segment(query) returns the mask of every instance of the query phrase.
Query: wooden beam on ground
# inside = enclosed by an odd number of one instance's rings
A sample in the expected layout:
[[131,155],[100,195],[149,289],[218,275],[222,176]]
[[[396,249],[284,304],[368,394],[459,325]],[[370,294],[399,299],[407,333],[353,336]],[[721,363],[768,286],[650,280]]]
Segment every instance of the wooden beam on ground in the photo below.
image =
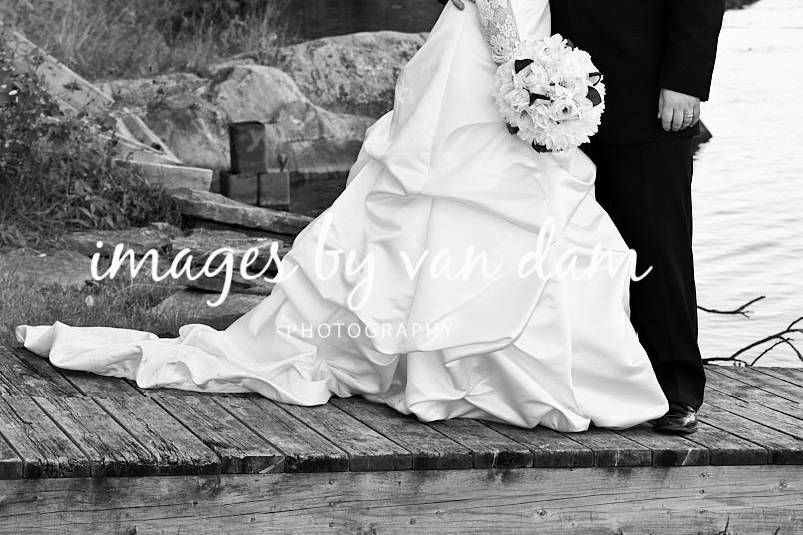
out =
[[49,94],[75,112],[85,112],[89,114],[105,113],[113,105],[114,101],[88,81],[67,67],[33,43],[17,31],[11,31],[6,33],[6,41],[15,67],[18,71],[25,72],[33,71],[39,78]]
[[803,466],[764,466],[752,467],[588,468],[576,469],[503,469],[305,474],[238,475],[171,477],[0,481],[0,532],[27,535],[44,533],[74,534],[191,533],[199,535],[271,533],[436,533],[444,535],[533,533],[546,534],[684,534],[689,533],[790,534],[803,532],[803,513],[800,508]]
[[209,169],[133,160],[121,160],[122,164],[132,167],[150,183],[160,185],[169,191],[174,189],[185,188],[209,191],[213,178],[213,171]]
[[171,196],[177,200],[184,215],[232,226],[243,228],[248,228],[270,232],[285,236],[295,236],[314,220],[310,217],[298,214],[257,207],[235,201],[219,194],[184,188],[171,191]]
[[47,93],[53,97],[63,110],[74,113],[85,113],[92,116],[114,116],[118,122],[118,133],[121,137],[121,148],[126,155],[133,154],[148,161],[157,161],[164,163],[181,164],[180,160],[172,153],[167,145],[138,117],[127,109],[113,110],[114,100],[94,85],[33,43],[18,31],[7,31],[6,41],[16,70],[23,72],[32,72],[38,77]]

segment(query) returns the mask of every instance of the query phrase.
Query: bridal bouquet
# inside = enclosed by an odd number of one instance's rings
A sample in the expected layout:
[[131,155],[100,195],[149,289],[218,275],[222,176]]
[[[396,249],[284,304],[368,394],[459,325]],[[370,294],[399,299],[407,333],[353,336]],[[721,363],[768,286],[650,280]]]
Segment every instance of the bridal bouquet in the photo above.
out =
[[510,131],[540,152],[562,152],[586,143],[597,132],[604,109],[605,88],[600,74],[594,65],[589,54],[575,47],[560,34],[538,40],[522,42],[506,62],[500,65],[497,72],[498,90],[495,98]]

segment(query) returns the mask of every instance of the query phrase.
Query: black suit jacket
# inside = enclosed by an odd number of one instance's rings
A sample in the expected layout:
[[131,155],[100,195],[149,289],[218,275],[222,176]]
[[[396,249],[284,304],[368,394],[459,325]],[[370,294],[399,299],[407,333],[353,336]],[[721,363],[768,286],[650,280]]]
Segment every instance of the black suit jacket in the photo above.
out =
[[708,100],[724,9],[724,0],[551,0],[552,31],[571,39],[575,45],[589,52],[596,65],[604,75],[607,90],[606,109],[596,140],[610,142],[644,142],[699,133],[699,127],[693,127],[678,133],[665,133],[657,117],[659,91],[664,88],[699,97],[703,101]]
[[657,118],[659,91],[664,88],[699,97],[704,101],[708,99],[726,0],[551,0],[552,32],[570,38],[575,45],[589,52],[595,64],[604,75],[607,90],[606,111],[596,140],[608,142],[639,143],[699,133],[699,127],[693,127],[677,133],[665,132]]

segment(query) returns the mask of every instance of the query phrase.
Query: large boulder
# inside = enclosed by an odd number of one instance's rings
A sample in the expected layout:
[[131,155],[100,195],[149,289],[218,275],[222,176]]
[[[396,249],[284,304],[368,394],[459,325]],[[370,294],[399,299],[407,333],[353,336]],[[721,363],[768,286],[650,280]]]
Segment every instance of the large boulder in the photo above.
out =
[[146,120],[149,125],[168,145],[171,149],[185,164],[219,170],[229,168],[229,146],[227,130],[228,119],[220,108],[202,96],[190,93],[169,95],[150,104],[146,113]]
[[276,65],[291,76],[303,93],[317,105],[336,112],[361,115],[377,118],[392,109],[396,82],[403,67],[425,42],[427,34],[383,31],[379,32],[366,32],[319,39],[281,48],[278,53]]
[[213,79],[207,80],[191,75],[177,74],[160,77],[150,81],[138,80],[109,82],[104,85],[104,90],[118,99],[118,104],[134,108],[144,107],[145,121],[185,164],[214,169],[228,169],[230,162],[228,127],[231,122],[254,121],[267,123],[267,140],[273,153],[289,156],[289,171],[309,176],[340,174],[347,172],[353,164],[372,118],[331,112],[311,102],[288,75],[273,67],[245,64],[219,69]]
[[312,103],[287,74],[273,67],[253,65],[243,65],[221,72],[210,84],[208,96],[231,122],[252,121],[256,120],[269,123],[267,136],[270,152],[288,155],[290,171],[308,175],[341,174],[347,172],[353,164],[361,147],[367,127],[374,121],[367,117],[332,112]]
[[141,113],[146,112],[148,107],[161,99],[177,95],[194,94],[202,94],[209,81],[192,73],[172,73],[149,78],[135,79],[113,80],[97,83],[98,88],[115,101],[115,105],[122,105],[133,111]]

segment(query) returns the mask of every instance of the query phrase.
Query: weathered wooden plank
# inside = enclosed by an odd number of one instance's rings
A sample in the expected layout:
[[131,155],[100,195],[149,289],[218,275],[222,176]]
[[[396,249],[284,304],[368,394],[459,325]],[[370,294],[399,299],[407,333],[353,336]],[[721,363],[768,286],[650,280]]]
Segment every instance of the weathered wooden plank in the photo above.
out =
[[221,458],[221,473],[268,473],[284,471],[284,457],[281,452],[252,431],[208,397],[183,395],[175,395],[171,392],[156,391],[150,396],[171,415],[191,431]]
[[709,450],[709,464],[721,466],[726,465],[734,466],[767,464],[769,455],[767,449],[759,445],[710,425],[702,420],[698,424],[698,432],[685,438],[699,444]]
[[740,379],[716,372],[708,372],[707,383],[709,388],[739,399],[747,403],[760,406],[765,408],[769,408],[800,420],[798,427],[803,426],[803,405],[789,400],[766,390],[756,383],[748,384]]
[[58,425],[64,432],[89,458],[92,477],[115,476],[136,476],[153,475],[157,473],[154,456],[102,409],[93,399],[83,397],[47,398],[36,396],[34,400]]
[[708,374],[714,373],[725,376],[773,394],[782,398],[786,401],[800,405],[803,400],[803,387],[799,387],[791,383],[763,373],[755,368],[720,367],[709,367]]
[[11,348],[0,345],[0,395],[27,396],[39,395],[53,397],[60,397],[82,395],[73,386],[62,377],[48,361],[23,348]]
[[346,452],[349,458],[349,467],[351,471],[408,470],[412,468],[412,456],[411,452],[380,434],[330,403],[325,405],[306,407],[283,404],[276,404]]
[[601,467],[652,466],[652,451],[648,448],[639,444],[608,429],[592,427],[588,431],[573,433],[560,433],[565,436],[591,449],[594,453],[594,466]]
[[533,453],[525,446],[505,436],[476,420],[459,418],[450,420],[431,422],[426,424],[453,441],[469,449],[474,457],[473,468],[520,468],[533,466]]
[[170,191],[170,195],[177,201],[184,215],[240,227],[250,228],[292,236],[296,235],[311,222],[313,218],[298,214],[257,207],[235,201],[215,193],[179,188]]
[[21,72],[34,72],[45,89],[59,104],[61,109],[77,113],[86,113],[93,116],[106,115],[110,112],[118,118],[117,139],[121,144],[140,146],[142,151],[148,155],[170,163],[180,163],[160,138],[139,118],[124,108],[112,111],[114,99],[102,92],[98,88],[35,45],[19,32],[4,32],[5,45],[10,53],[16,67]]
[[[23,477],[23,460],[14,450],[6,440],[0,434],[0,479],[19,479]],[[2,422],[0,422],[0,432],[2,429]],[[2,420],[2,413],[0,413],[0,420]]]
[[285,456],[285,472],[308,472],[345,471],[349,469],[349,459],[346,453],[302,422],[288,413],[266,398],[218,397],[216,402],[236,417],[250,429],[272,444]]
[[803,371],[798,368],[776,368],[756,367],[754,369],[762,373],[781,380],[795,385],[799,387],[803,388]]
[[271,533],[435,533],[444,535],[534,533],[547,535],[568,534],[689,534],[693,533],[794,534],[803,532],[803,513],[800,508],[803,466],[766,466],[744,467],[600,468],[533,470],[527,468],[453,471],[416,471],[359,473],[240,475],[173,477],[0,481],[0,532],[24,535],[47,533],[71,534],[191,533],[199,535]]
[[706,392],[706,401],[723,409],[734,413],[765,426],[787,434],[803,442],[803,422],[797,418],[757,403],[747,403],[733,396],[710,387]]
[[803,442],[785,433],[777,431],[706,401],[698,412],[700,420],[715,427],[749,441],[760,445],[768,451],[768,464],[803,464]]
[[469,449],[457,443],[411,416],[403,415],[386,405],[372,402],[359,397],[335,398],[331,403],[377,432],[403,447],[412,453],[412,469],[468,469],[473,467],[474,456]]
[[190,475],[219,473],[221,468],[220,458],[212,450],[150,398],[139,395],[115,398],[94,398],[98,404],[154,456],[156,473],[160,475]]
[[594,453],[591,449],[576,442],[551,429],[540,426],[532,429],[527,429],[494,422],[483,422],[483,424],[529,448],[533,455],[533,468],[555,468],[592,467],[594,463]]
[[[91,475],[91,466],[88,458],[55,424],[30,397],[4,396],[0,400],[0,433],[22,460],[21,473],[22,477],[34,478],[47,477],[86,477]],[[12,466],[8,471],[15,471],[16,467]]]
[[110,109],[114,102],[112,98],[106,95],[89,82],[38,47],[19,32],[11,31],[5,34],[6,44],[17,69],[23,72],[34,71],[50,95],[75,112],[84,112],[90,114],[98,114]]
[[705,447],[680,436],[658,434],[651,425],[645,423],[625,430],[616,431],[618,434],[652,450],[652,466],[683,466],[706,465],[710,462],[709,450]]
[[139,398],[143,397],[141,393],[127,381],[123,379],[112,377],[102,376],[87,372],[59,369],[55,370],[61,375],[77,390],[84,396],[90,396],[100,398],[111,398],[130,397]]

